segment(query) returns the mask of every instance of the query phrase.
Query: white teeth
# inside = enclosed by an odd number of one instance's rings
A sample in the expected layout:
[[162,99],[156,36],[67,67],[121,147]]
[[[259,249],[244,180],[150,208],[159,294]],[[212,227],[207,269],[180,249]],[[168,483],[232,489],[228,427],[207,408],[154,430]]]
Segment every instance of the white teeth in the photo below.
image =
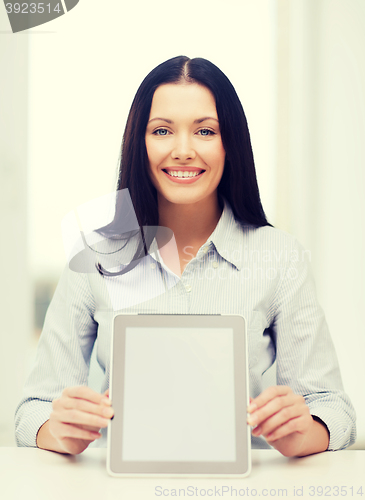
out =
[[200,172],[186,171],[165,171],[171,176],[181,178],[195,177],[195,176],[199,175]]

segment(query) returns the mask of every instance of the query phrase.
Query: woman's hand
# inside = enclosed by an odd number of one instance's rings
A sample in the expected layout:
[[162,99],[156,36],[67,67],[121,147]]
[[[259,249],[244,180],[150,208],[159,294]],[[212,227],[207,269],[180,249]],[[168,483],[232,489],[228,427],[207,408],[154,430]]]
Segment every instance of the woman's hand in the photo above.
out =
[[299,395],[294,394],[290,388],[286,386],[274,386],[265,390],[257,397],[251,400],[247,411],[250,415],[247,421],[251,426],[256,426],[252,431],[253,436],[264,436],[267,442],[279,451],[286,456],[301,456],[326,450],[328,446],[329,435],[325,426],[313,419],[303,397]]
[[101,437],[99,432],[100,428],[106,427],[114,413],[109,398],[109,389],[103,394],[98,393],[86,386],[69,387],[63,391],[61,397],[52,401],[52,406],[53,410],[48,421],[42,426],[38,432],[37,439],[37,446],[41,448],[54,450],[63,453],[78,454],[85,450],[92,441]]

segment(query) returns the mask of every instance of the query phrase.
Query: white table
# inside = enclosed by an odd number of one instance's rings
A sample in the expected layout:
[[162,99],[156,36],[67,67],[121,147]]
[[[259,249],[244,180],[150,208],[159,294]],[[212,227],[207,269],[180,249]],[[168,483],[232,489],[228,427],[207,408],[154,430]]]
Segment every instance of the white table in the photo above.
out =
[[[347,498],[365,500],[365,450],[348,450],[337,452],[328,452],[297,459],[287,459],[274,450],[252,450],[252,472],[248,478],[227,480],[221,479],[151,479],[115,478],[108,476],[105,465],[106,449],[89,449],[77,456],[69,456],[32,448],[13,448],[0,448],[0,500],[86,500],[146,500],[162,498],[184,498],[201,499],[205,497],[229,499],[233,498],[260,497],[297,499],[302,498]],[[357,494],[361,486],[363,495]]]

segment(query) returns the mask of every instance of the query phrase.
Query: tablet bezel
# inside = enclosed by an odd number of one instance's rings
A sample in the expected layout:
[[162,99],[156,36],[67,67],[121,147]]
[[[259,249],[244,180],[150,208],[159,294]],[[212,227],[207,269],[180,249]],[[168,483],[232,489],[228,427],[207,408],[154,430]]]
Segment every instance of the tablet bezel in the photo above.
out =
[[[171,315],[149,314],[118,314],[114,317],[111,347],[110,388],[110,396],[115,413],[113,420],[109,423],[108,430],[107,470],[110,475],[121,477],[217,477],[243,477],[249,475],[251,468],[251,442],[250,429],[247,423],[247,407],[249,403],[248,370],[248,364],[246,322],[244,317],[239,315]],[[124,364],[119,361],[125,357],[125,347],[126,329],[131,327],[156,328],[174,328],[178,327],[197,328],[233,328],[234,363],[236,442],[236,462],[172,461],[168,462],[154,461],[122,461],[121,443],[123,438],[123,424],[122,420],[124,391],[113,391],[113,380],[124,380]],[[118,353],[119,363],[115,362],[114,353]]]

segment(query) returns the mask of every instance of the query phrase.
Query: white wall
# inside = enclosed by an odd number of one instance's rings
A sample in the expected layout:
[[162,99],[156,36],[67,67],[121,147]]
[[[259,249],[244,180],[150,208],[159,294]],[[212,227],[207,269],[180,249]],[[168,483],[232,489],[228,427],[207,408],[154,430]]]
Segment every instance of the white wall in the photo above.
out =
[[[27,206],[27,145],[28,141],[27,116],[27,82],[28,42],[26,37],[12,35],[2,32],[0,36],[0,163],[0,263],[1,267],[0,304],[1,327],[0,338],[0,388],[1,400],[0,423],[0,444],[14,444],[13,420],[15,408],[20,398],[26,367],[26,354],[30,339],[31,323],[31,298],[28,275],[28,264],[26,216]],[[0,31],[5,31],[9,28],[4,8],[0,5]]]
[[321,145],[318,149],[318,170],[316,179],[318,186],[316,237],[319,258],[317,264],[322,276],[318,288],[338,350],[338,356],[344,372],[344,383],[358,413],[358,446],[365,449],[365,402],[364,398],[365,368],[365,329],[362,317],[365,307],[365,199],[364,195],[365,181],[365,2],[361,0],[323,0],[320,13],[320,43],[318,75],[318,101],[320,105],[318,119],[318,135]]
[[286,31],[289,49],[286,55],[281,55],[278,71],[283,77],[288,90],[285,100],[286,109],[279,111],[279,126],[284,130],[278,147],[285,148],[283,141],[287,141],[287,155],[283,154],[278,167],[286,185],[285,191],[279,189],[277,213],[283,215],[277,221],[293,233],[311,251],[319,298],[324,310],[336,346],[346,392],[350,395],[358,415],[358,440],[355,446],[365,449],[365,407],[363,386],[365,381],[365,336],[362,313],[365,307],[365,248],[364,225],[365,199],[363,195],[365,184],[365,3],[361,0],[280,0],[279,16]]

